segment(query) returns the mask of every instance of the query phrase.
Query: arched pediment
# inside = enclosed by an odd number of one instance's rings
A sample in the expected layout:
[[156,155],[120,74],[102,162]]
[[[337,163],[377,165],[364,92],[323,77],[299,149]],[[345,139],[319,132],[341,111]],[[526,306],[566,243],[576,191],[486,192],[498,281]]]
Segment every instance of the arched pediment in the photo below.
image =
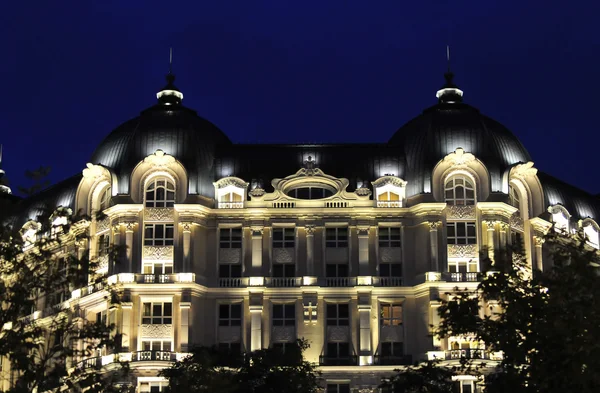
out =
[[434,167],[432,177],[432,191],[435,199],[439,201],[445,200],[444,189],[447,180],[451,177],[459,173],[464,174],[471,178],[474,182],[478,201],[486,201],[490,192],[490,177],[489,172],[484,163],[472,154],[458,147],[455,151],[448,154]]

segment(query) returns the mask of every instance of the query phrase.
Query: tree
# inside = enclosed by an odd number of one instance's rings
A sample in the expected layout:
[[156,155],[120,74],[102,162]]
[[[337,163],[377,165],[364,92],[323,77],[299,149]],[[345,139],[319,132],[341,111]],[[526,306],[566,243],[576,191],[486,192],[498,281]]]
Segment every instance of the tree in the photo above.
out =
[[305,340],[298,340],[294,346],[285,346],[285,352],[276,348],[264,349],[245,354],[235,355],[225,353],[217,348],[200,347],[193,349],[191,355],[182,360],[175,363],[169,368],[161,371],[161,375],[167,378],[169,382],[168,392],[205,393],[218,391],[224,393],[315,393],[319,386],[319,375],[315,365],[303,359],[303,353],[309,347]]
[[[503,353],[503,359],[485,379],[487,392],[563,392],[568,391],[589,392],[596,391],[600,383],[600,299],[599,273],[600,257],[599,252],[588,245],[583,232],[573,236],[551,230],[545,240],[552,267],[543,272],[533,271],[529,268],[523,252],[513,250],[497,253],[490,271],[483,278],[476,291],[457,290],[445,299],[439,309],[441,323],[436,333],[442,337],[464,335],[485,343],[487,351]],[[486,371],[479,360],[463,359],[462,372],[477,373]]]
[[454,370],[439,366],[439,361],[429,361],[421,363],[417,366],[410,366],[403,370],[398,372],[388,380],[383,382],[380,386],[384,392],[422,393],[454,393],[452,378],[455,374]]
[[[117,347],[119,339],[115,333],[114,326],[102,321],[89,321],[74,302],[70,300],[72,290],[88,286],[88,274],[96,270],[97,262],[86,255],[77,255],[76,242],[85,240],[85,219],[73,217],[68,209],[60,208],[50,214],[46,213],[40,217],[37,224],[32,224],[24,234],[5,226],[0,226],[0,295],[2,301],[0,309],[0,357],[5,365],[1,374],[6,379],[0,382],[10,386],[6,392],[15,393],[36,391],[53,392],[121,392],[127,389],[117,384],[127,378],[128,364],[123,364],[112,373],[104,373],[96,367],[83,367],[82,359],[92,357],[100,347],[110,349]],[[106,290],[108,300],[115,304],[119,301],[116,289],[108,286],[104,277],[98,275],[91,284]],[[111,258],[119,251],[113,249]]]

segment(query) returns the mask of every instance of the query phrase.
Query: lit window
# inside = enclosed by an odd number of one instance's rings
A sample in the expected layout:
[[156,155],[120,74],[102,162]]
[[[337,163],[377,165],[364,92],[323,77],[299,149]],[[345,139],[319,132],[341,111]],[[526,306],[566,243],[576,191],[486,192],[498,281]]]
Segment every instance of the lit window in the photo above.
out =
[[294,248],[295,244],[295,228],[273,228],[273,248]]
[[171,351],[172,349],[172,341],[170,340],[166,340],[154,339],[152,340],[142,340],[142,350],[145,351]]
[[448,180],[445,185],[445,201],[450,205],[475,205],[475,190],[471,179],[463,175],[457,175]]
[[142,309],[142,324],[172,324],[172,302],[144,302]]
[[166,274],[173,274],[173,266],[172,262],[153,262],[151,263],[144,263],[143,268],[143,274],[161,275]]
[[243,204],[244,200],[243,195],[243,191],[237,188],[233,189],[231,187],[227,187],[227,189],[223,189],[219,190],[218,204],[219,208],[243,208]]
[[273,307],[273,321],[272,319],[273,326],[295,326],[295,304],[274,304]]
[[153,208],[168,207],[173,207],[175,200],[175,186],[172,181],[163,177],[159,177],[151,180],[146,190],[146,198],[145,206]]
[[509,188],[509,200],[510,204],[519,210],[521,210],[521,204],[519,190],[518,192],[517,188],[511,185]]
[[107,209],[110,205],[111,195],[111,189],[110,187],[106,187],[102,192],[99,201],[98,208],[99,206],[99,211],[103,211]]
[[144,231],[144,246],[172,246],[174,237],[174,224],[145,224]]
[[569,232],[569,216],[567,212],[563,208],[559,206],[555,206],[552,210],[552,222],[553,220],[555,230],[559,232]]
[[381,201],[392,202],[396,202],[400,200],[400,195],[397,193],[391,191],[387,191],[378,195],[378,200]]
[[401,247],[400,228],[398,227],[379,227],[379,247]]
[[334,228],[326,228],[326,248],[344,248],[348,247],[348,227],[336,227]]
[[349,305],[346,303],[343,304],[327,304],[326,313],[327,311],[327,326],[349,326]]
[[456,222],[452,223],[447,223],[447,238],[448,244],[464,245],[477,243],[475,226],[475,222]]
[[219,305],[219,326],[241,326],[242,308],[241,304],[223,304]]
[[402,325],[402,306],[398,304],[381,304],[381,311],[380,326],[397,326]]
[[241,248],[242,240],[242,230],[241,226],[236,228],[220,228],[220,248]]
[[452,261],[448,261],[448,271],[451,273],[461,273],[474,272],[478,272],[479,265],[477,259],[469,259],[471,260]]
[[101,257],[108,255],[110,248],[110,239],[109,234],[103,234],[97,237],[97,254],[100,258]]
[[583,230],[584,234],[588,243],[588,244],[597,249],[598,249],[600,245],[599,242],[599,234],[598,232],[592,224],[589,224],[585,226],[584,225]]
[[168,386],[168,382],[166,381],[157,381],[155,382],[141,382],[140,385],[140,393],[159,393],[165,391]]

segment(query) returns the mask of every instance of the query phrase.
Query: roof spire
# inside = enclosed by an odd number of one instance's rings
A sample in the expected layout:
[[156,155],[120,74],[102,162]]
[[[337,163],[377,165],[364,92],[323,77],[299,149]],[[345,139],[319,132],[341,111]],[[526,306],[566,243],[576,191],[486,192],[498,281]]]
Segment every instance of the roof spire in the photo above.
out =
[[167,75],[166,74],[167,85],[157,93],[157,98],[160,104],[169,105],[176,105],[180,104],[183,98],[183,94],[174,86],[175,76],[172,72],[173,49],[171,46],[169,53],[169,71]]
[[444,75],[446,81],[445,85],[441,89],[437,91],[436,96],[440,103],[451,103],[462,102],[463,91],[456,86],[453,81],[454,75],[451,70],[450,63],[450,49],[448,44],[446,47],[447,67],[447,71]]
[[11,194],[12,192],[10,188],[7,184],[8,184],[7,180],[5,177],[5,172],[2,168],[2,160],[3,146],[4,145],[0,144],[0,194]]

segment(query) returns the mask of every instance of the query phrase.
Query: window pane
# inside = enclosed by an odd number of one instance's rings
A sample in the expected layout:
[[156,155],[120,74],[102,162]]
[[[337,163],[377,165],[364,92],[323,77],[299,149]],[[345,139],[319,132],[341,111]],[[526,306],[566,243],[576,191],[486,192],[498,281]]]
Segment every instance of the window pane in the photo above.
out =
[[231,317],[234,318],[241,318],[241,305],[239,304],[234,304],[236,305],[231,305]]
[[143,316],[151,316],[151,303],[143,303]]
[[336,318],[337,316],[337,308],[335,304],[328,304],[326,309],[327,311],[327,318]]
[[326,277],[336,277],[337,275],[337,266],[334,264],[327,264],[326,267]]
[[286,306],[285,304],[285,317],[288,318],[294,318],[295,314],[295,305],[291,304],[287,304]]
[[238,278],[242,276],[242,266],[240,265],[230,265],[230,277],[234,278]]
[[161,316],[162,314],[162,304],[153,304],[152,311],[152,315],[156,317],[157,316]]
[[220,305],[219,308],[219,318],[221,319],[225,319],[229,318],[229,305]]
[[349,343],[338,343],[339,349],[339,356],[349,356],[350,351],[349,350]]
[[398,263],[394,264],[391,264],[391,276],[394,277],[402,277],[402,265]]
[[457,235],[460,236],[466,236],[466,231],[465,224],[463,223],[458,223],[457,226]]
[[450,237],[454,237],[456,232],[455,231],[455,226],[453,224],[449,224],[447,227],[448,235]]
[[273,318],[283,318],[283,305],[273,305]]
[[163,315],[166,316],[172,316],[172,303],[164,303],[163,310]]
[[380,275],[385,277],[389,277],[391,274],[390,264],[381,264],[380,267]]
[[338,305],[339,317],[342,318],[348,318],[349,314],[349,305],[347,304],[340,304]]

